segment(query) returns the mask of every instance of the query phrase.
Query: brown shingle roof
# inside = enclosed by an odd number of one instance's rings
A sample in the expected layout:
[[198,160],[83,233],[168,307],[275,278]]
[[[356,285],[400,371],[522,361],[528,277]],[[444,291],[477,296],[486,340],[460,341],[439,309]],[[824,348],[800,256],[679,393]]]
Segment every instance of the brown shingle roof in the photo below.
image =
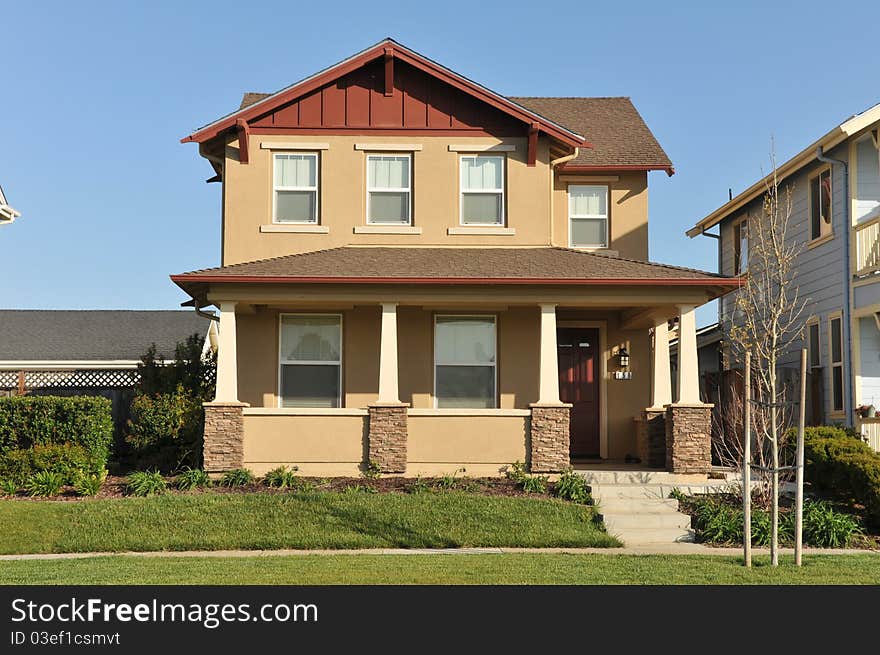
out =
[[577,157],[568,164],[607,167],[622,166],[640,166],[664,170],[672,168],[672,163],[628,97],[510,97],[513,101],[584,136],[593,148],[581,148]]
[[737,279],[698,270],[555,247],[501,248],[382,247],[359,247],[348,246],[196,271],[173,276],[173,280],[182,286],[192,283],[213,281],[332,282],[433,283],[448,281],[452,283],[548,283],[616,284],[625,283],[704,284],[708,286],[737,286]]
[[[576,133],[584,135],[593,148],[581,148],[577,157],[568,164],[600,167],[631,166],[672,171],[672,163],[628,97],[510,97],[509,99]],[[263,93],[245,93],[241,101],[240,110],[272,95]]]

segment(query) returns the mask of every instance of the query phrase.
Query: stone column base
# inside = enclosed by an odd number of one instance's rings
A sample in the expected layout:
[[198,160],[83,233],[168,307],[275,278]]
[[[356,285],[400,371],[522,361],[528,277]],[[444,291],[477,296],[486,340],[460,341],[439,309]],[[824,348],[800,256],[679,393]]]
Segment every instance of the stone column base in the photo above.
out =
[[203,438],[203,466],[205,471],[211,473],[219,473],[243,467],[243,446],[244,432],[243,409],[250,406],[246,403],[234,402],[215,402],[203,403],[205,415]]
[[368,407],[369,413],[368,458],[370,463],[377,465],[382,473],[405,473],[407,463],[407,404],[385,404],[377,403]]
[[530,434],[530,455],[529,468],[531,472],[551,473],[564,471],[570,467],[570,404],[547,405],[541,404],[531,404]]
[[711,418],[712,404],[672,404],[666,406],[665,422],[666,436],[666,469],[673,473],[709,473],[711,466]]
[[662,408],[647,408],[636,418],[637,430],[637,453],[643,465],[653,468],[663,468],[666,464],[666,410]]

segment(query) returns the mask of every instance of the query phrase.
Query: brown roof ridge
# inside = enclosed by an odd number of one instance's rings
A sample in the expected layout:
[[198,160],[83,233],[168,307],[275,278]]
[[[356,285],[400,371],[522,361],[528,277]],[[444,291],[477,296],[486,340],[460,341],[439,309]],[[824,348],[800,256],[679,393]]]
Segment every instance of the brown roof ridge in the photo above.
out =
[[649,265],[679,271],[697,273],[723,279],[732,279],[735,277],[694,268],[675,265],[659,262],[622,257],[606,253],[580,250],[561,246],[547,246],[556,250],[571,252],[575,252],[580,254],[606,258],[618,261],[624,261],[632,263]]

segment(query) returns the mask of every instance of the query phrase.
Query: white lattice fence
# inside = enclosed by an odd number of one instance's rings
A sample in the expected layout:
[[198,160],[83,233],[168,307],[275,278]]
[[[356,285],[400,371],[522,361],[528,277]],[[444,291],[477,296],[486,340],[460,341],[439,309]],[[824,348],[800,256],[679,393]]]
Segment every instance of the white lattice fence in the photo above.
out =
[[0,371],[0,389],[17,389],[20,385],[20,375],[24,374],[24,390],[54,388],[127,388],[132,387],[139,381],[139,374],[136,370],[102,369],[83,369],[81,370],[29,370],[21,372],[17,371]]

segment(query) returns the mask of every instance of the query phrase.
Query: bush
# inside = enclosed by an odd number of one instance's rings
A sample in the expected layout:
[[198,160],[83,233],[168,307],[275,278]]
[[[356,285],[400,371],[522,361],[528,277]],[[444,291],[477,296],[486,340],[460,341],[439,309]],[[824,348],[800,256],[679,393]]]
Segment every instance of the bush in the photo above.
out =
[[166,482],[159,471],[137,471],[126,477],[126,494],[134,496],[145,496],[159,495],[165,493],[167,487]]
[[525,465],[518,461],[513,464],[508,465],[506,473],[507,478],[513,481],[524,491],[528,493],[546,493],[547,490],[548,476],[530,475],[525,471]]
[[208,473],[200,469],[194,469],[188,467],[178,475],[174,483],[178,489],[187,491],[199,488],[208,487],[212,485],[212,481]]
[[857,520],[851,515],[835,511],[828,502],[805,502],[804,507],[803,518],[804,542],[814,546],[835,548],[847,546],[855,536],[862,532]]
[[136,396],[132,401],[126,441],[141,460],[141,464],[148,463],[167,471],[176,469],[186,464],[197,468],[201,460],[203,417],[202,401],[189,393],[181,386],[171,393]]
[[83,474],[78,478],[74,484],[74,489],[77,494],[81,496],[94,496],[98,494],[106,478],[107,473],[106,469],[99,473],[91,473]]
[[113,438],[113,426],[110,400],[100,397],[13,396],[0,398],[0,459],[10,450],[30,449],[35,446],[70,444],[80,446],[103,468],[108,458]]
[[263,481],[266,486],[278,488],[292,488],[296,486],[298,481],[295,474],[298,469],[295,465],[291,470],[285,466],[281,466],[267,472],[263,479]]
[[50,471],[39,471],[31,476],[25,483],[25,489],[30,496],[58,496],[64,484],[64,479],[62,475],[58,473]]
[[805,435],[805,477],[817,491],[836,498],[850,505],[863,506],[866,520],[872,526],[880,526],[880,454],[876,453],[856,435],[844,429],[830,427],[806,428]]
[[554,486],[553,492],[556,497],[573,502],[581,504],[591,504],[592,500],[590,492],[590,488],[583,476],[576,473],[571,469],[562,473],[559,479]]
[[13,479],[0,479],[0,495],[14,496],[18,493],[19,486]]
[[0,478],[10,479],[21,485],[36,473],[46,471],[57,473],[63,477],[63,484],[74,484],[79,477],[86,474],[96,474],[104,470],[106,458],[89,452],[84,446],[71,443],[36,445],[30,448],[19,448],[7,450],[0,455]]
[[255,479],[253,473],[247,469],[240,468],[228,471],[222,475],[220,485],[226,487],[236,487],[245,486],[253,483]]

